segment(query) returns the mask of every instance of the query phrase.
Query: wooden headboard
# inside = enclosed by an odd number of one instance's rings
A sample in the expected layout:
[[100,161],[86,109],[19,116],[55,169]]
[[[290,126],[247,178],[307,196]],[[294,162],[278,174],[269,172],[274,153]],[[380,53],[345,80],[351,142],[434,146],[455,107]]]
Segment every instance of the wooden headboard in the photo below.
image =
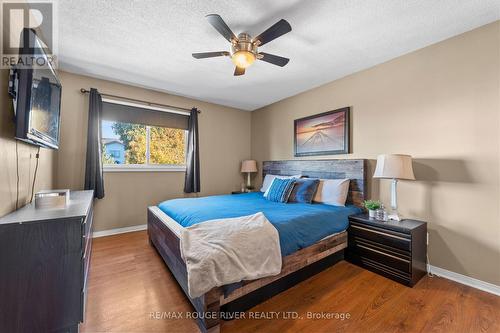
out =
[[311,178],[334,179],[343,179],[347,178],[351,180],[347,200],[347,204],[353,204],[361,208],[365,199],[366,187],[366,159],[335,159],[333,160],[296,160],[274,161],[264,161],[262,169],[263,177],[267,174],[282,175],[300,175]]

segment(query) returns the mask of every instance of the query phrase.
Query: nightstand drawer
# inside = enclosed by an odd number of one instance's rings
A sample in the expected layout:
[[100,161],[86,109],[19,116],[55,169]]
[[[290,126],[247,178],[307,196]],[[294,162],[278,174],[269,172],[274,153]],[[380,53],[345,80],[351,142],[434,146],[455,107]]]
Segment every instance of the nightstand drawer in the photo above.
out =
[[411,274],[406,272],[400,271],[391,267],[385,265],[378,262],[354,253],[348,253],[348,260],[351,262],[366,268],[377,273],[401,283],[407,285],[411,285]]
[[354,222],[351,222],[348,232],[349,235],[359,236],[360,238],[364,238],[378,243],[382,243],[402,250],[411,251],[411,240],[410,236],[405,234],[392,231],[385,230],[373,227],[368,226],[365,224],[362,225]]
[[411,259],[410,252],[406,252],[388,247],[381,244],[350,235],[348,244],[350,252],[354,253],[364,258],[370,259],[403,272],[409,273],[411,270]]

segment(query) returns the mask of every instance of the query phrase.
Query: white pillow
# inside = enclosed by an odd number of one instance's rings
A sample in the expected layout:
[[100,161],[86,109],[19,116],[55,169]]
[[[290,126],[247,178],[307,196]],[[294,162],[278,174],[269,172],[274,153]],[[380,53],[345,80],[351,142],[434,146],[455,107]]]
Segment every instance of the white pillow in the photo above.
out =
[[262,186],[260,190],[262,192],[267,192],[267,191],[270,187],[272,183],[275,178],[283,179],[294,178],[299,178],[303,175],[282,176],[269,174],[266,174],[265,178],[264,178]]
[[350,179],[320,179],[319,185],[313,200],[315,202],[321,203],[329,205],[340,206],[345,206],[346,201],[349,188]]

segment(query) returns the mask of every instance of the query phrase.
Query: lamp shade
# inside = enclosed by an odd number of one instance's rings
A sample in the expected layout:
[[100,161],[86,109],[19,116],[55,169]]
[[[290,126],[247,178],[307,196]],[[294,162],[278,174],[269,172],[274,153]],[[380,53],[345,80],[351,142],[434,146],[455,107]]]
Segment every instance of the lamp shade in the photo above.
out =
[[241,166],[241,172],[244,173],[248,173],[257,172],[257,164],[255,160],[243,160]]
[[415,180],[415,178],[412,166],[412,158],[410,155],[394,154],[387,154],[385,155],[379,155],[377,158],[377,163],[375,171],[373,177],[376,178],[402,179],[409,180]]

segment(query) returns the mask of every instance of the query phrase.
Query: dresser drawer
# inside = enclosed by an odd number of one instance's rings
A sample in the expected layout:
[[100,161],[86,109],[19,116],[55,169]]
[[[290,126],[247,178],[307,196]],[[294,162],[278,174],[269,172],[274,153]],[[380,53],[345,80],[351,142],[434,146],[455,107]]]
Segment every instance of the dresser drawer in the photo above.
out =
[[84,254],[82,260],[83,269],[84,279],[83,278],[84,283],[84,287],[85,287],[88,273],[89,269],[91,256],[92,250],[92,241],[90,240],[87,244],[87,246]]
[[80,295],[81,311],[81,315],[80,322],[82,322],[83,323],[85,319],[85,314],[87,302],[87,290],[82,290],[81,294]]
[[83,223],[83,234],[86,239],[90,238],[92,237],[93,223],[93,203],[90,207],[89,213],[88,214],[85,219]]
[[354,253],[364,258],[370,259],[403,272],[407,273],[411,272],[411,253],[391,248],[375,242],[367,240],[351,235],[350,235],[348,244],[350,252]]
[[92,250],[92,239],[88,243],[84,254],[82,260],[82,278],[81,303],[81,317],[80,319],[83,323],[85,316],[85,310],[87,293],[90,265]]
[[82,240],[82,257],[85,257],[86,253],[87,253],[89,248],[91,245],[93,233],[93,205],[91,205],[90,208],[89,213],[85,218],[82,224],[82,231],[83,235]]
[[360,224],[351,221],[348,231],[349,235],[359,236],[360,238],[364,238],[378,243],[382,243],[402,250],[411,251],[411,240],[410,235],[405,234],[393,231],[384,230],[378,228]]

